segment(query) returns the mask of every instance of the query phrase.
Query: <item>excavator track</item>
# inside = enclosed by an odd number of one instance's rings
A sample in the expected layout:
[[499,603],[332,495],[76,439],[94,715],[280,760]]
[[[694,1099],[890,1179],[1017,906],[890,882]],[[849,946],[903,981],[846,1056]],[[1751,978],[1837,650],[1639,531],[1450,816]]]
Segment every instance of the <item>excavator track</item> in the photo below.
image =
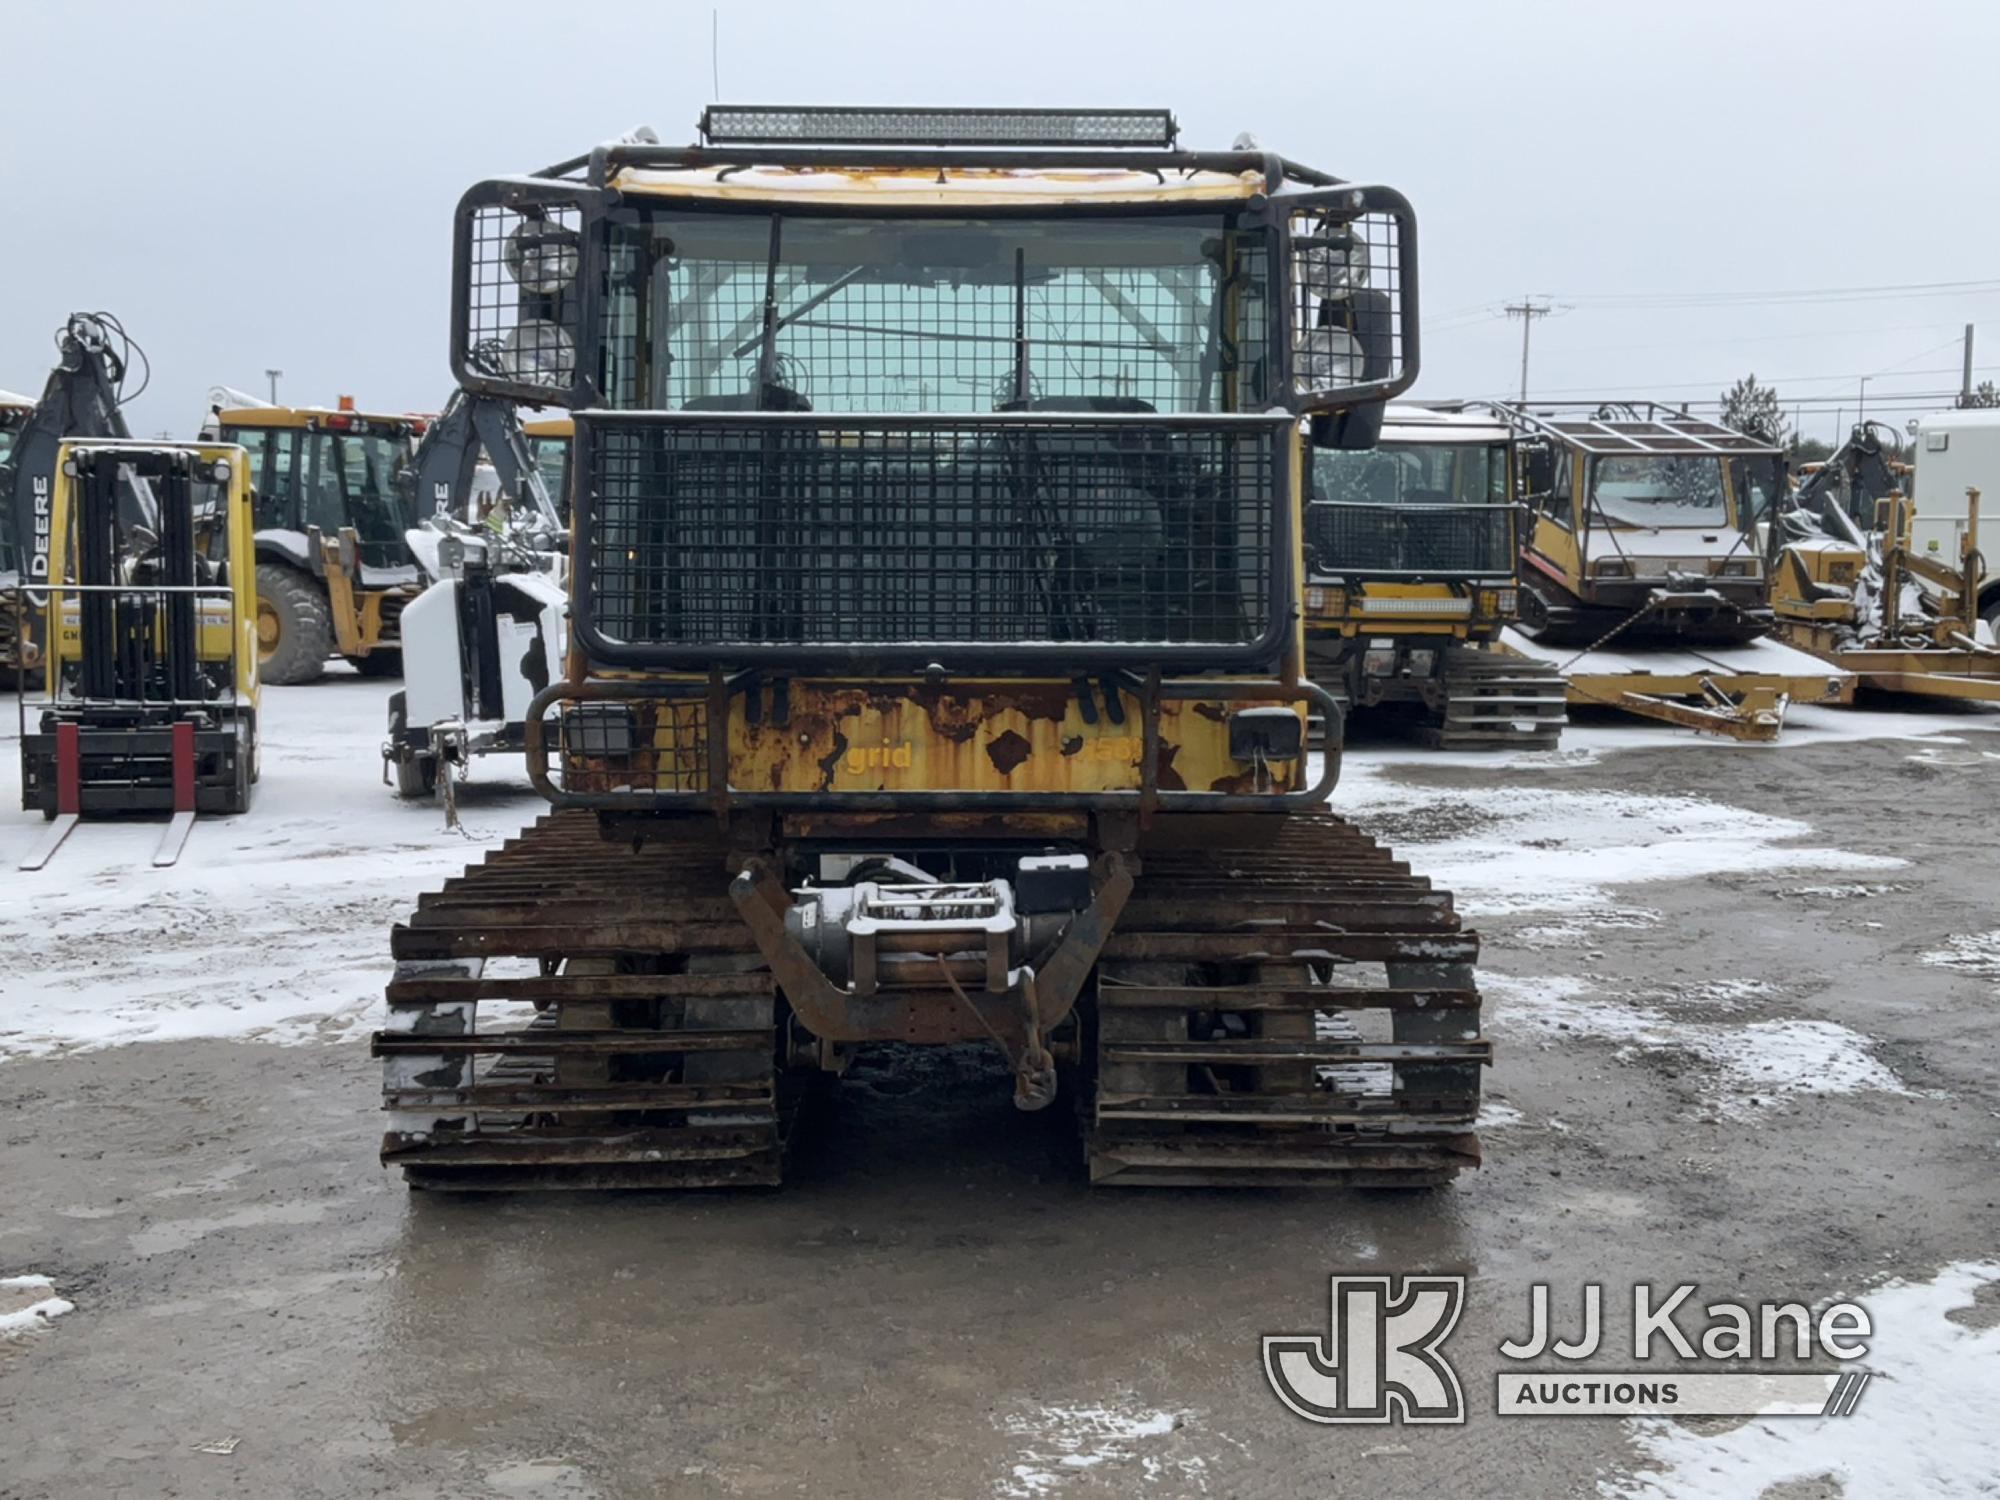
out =
[[1096,1085],[1086,1127],[1090,1180],[1106,1185],[1430,1186],[1476,1164],[1480,1068],[1490,1060],[1474,973],[1478,936],[1461,928],[1450,898],[1343,819],[1325,813],[1287,818],[1272,838],[1257,847],[1145,850],[1141,877],[1100,961],[1092,1027]]
[[1454,646],[1447,653],[1442,676],[1443,706],[1421,731],[1425,743],[1446,751],[1506,750],[1555,750],[1567,721],[1565,681],[1553,664],[1502,651]]
[[420,902],[391,935],[396,972],[387,989],[389,1026],[374,1037],[373,1051],[384,1059],[385,1163],[402,1167],[411,1186],[450,1189],[693,1187],[777,1184],[792,1100],[781,1098],[778,1039],[788,1022],[771,976],[726,894],[725,852],[711,820],[649,838],[636,850],[601,840],[594,813],[550,813]]

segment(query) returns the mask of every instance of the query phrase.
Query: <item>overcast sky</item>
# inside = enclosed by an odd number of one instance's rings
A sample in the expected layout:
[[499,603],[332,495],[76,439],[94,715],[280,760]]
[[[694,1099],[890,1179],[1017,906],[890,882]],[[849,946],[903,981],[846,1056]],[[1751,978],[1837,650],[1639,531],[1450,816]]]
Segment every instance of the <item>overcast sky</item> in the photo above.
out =
[[1534,328],[1531,392],[1708,398],[1749,370],[1808,406],[1807,431],[1830,435],[1838,399],[1849,421],[1862,375],[1879,413],[1901,393],[1955,390],[1962,324],[1979,323],[1981,379],[2000,375],[2000,174],[1994,166],[2000,6],[1984,1],[1871,4],[1762,0],[1635,7],[1607,2],[1211,4],[1023,0],[1004,6],[840,0],[727,3],[281,3],[5,4],[6,85],[0,89],[0,188],[8,228],[0,303],[0,386],[39,392],[56,327],[73,308],[115,311],[152,358],[152,386],[129,407],[135,431],[191,436],[211,383],[261,391],[273,366],[286,400],[434,410],[446,397],[450,208],[473,180],[542,166],[644,122],[683,142],[711,93],[710,10],[719,13],[720,97],[750,101],[1170,105],[1190,146],[1221,147],[1248,128],[1267,146],[1352,179],[1392,183],[1412,198],[1422,229],[1425,396],[1508,394],[1518,379],[1521,327],[1497,309],[1532,293],[1556,305]]

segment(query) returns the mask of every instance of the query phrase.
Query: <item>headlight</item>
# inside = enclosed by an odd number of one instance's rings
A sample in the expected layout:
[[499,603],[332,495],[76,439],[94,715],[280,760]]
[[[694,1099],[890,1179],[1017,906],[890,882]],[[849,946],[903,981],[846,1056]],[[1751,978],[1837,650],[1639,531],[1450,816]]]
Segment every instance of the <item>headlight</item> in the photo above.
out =
[[1340,299],[1369,284],[1368,248],[1347,231],[1323,226],[1314,235],[1294,239],[1294,272],[1299,288],[1314,297]]
[[1721,563],[1718,572],[1720,576],[1739,577],[1758,577],[1759,567],[1755,559],[1728,559]]
[[1364,351],[1358,340],[1344,328],[1325,327],[1312,329],[1303,334],[1298,351],[1297,376],[1300,388],[1306,390],[1326,389],[1361,383],[1365,361]]
[[1593,577],[1604,578],[1623,578],[1632,576],[1631,566],[1627,561],[1616,559],[1605,559],[1594,562],[1591,569]]
[[1517,591],[1511,587],[1495,590],[1481,590],[1478,595],[1480,613],[1488,618],[1509,619],[1517,615]]
[[544,294],[557,292],[575,279],[580,263],[580,238],[574,230],[548,220],[524,219],[509,235],[504,246],[504,261],[509,274],[526,290]]
[[576,364],[575,342],[563,328],[548,320],[530,319],[522,322],[504,338],[500,347],[499,356],[502,367],[514,379],[522,383],[555,388],[567,387],[573,383]]

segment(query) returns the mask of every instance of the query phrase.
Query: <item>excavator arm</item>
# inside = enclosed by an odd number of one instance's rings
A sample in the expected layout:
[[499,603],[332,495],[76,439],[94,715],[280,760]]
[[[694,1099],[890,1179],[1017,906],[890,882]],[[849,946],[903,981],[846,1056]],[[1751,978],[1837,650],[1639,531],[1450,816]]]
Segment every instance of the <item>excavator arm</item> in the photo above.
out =
[[[132,436],[120,408],[129,342],[116,320],[105,314],[73,314],[56,336],[60,355],[40,399],[20,429],[0,475],[0,572],[17,573],[25,587],[34,588],[47,581],[52,507],[58,450],[65,439],[124,439]],[[120,476],[118,504],[122,523],[157,530],[157,508],[148,482],[128,470]]]
[[419,521],[439,511],[465,522],[477,521],[469,512],[477,468],[483,454],[497,472],[500,490],[521,511],[530,528],[556,536],[564,529],[526,440],[514,404],[496,397],[472,394],[462,389],[455,391],[441,415],[425,431],[407,471],[413,519]]
[[1864,531],[1875,528],[1875,503],[1906,487],[1891,466],[1880,433],[1887,431],[1894,443],[1893,431],[1873,422],[1855,426],[1847,441],[1816,471],[1803,481],[1793,503],[1798,508],[1817,515],[1824,497],[1834,497],[1849,517]]

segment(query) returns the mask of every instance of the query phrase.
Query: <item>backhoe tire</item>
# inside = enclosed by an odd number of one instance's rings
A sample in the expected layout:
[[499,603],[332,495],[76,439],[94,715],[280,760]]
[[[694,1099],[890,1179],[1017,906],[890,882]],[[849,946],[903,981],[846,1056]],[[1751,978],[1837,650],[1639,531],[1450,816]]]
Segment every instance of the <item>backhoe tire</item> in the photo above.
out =
[[403,673],[403,656],[400,647],[381,647],[365,655],[346,658],[362,677],[381,679],[401,677]]
[[260,676],[265,683],[296,686],[321,677],[335,641],[328,604],[324,591],[308,576],[282,565],[267,563],[257,566],[258,634],[260,646]]

